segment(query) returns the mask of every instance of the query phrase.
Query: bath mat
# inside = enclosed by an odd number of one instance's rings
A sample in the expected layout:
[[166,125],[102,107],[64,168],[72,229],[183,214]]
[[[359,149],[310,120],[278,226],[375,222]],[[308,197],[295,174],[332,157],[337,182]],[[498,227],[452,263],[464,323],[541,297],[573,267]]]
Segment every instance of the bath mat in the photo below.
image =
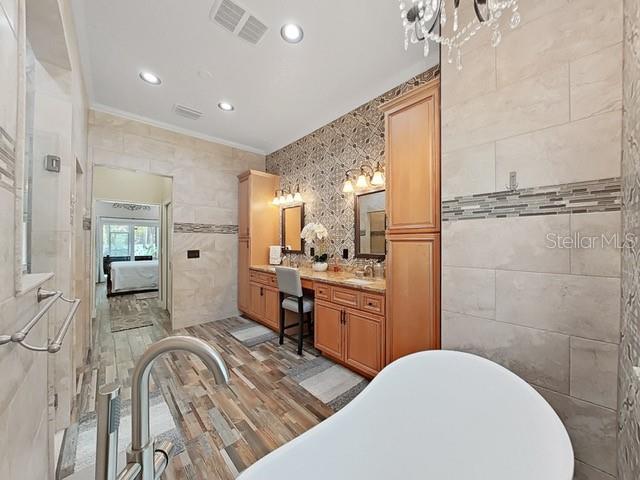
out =
[[270,329],[250,320],[246,320],[246,323],[233,329],[229,330],[229,334],[244,345],[248,347],[252,347],[264,342],[277,338],[277,334]]
[[334,411],[338,411],[352,400],[368,385],[368,381],[363,377],[323,357],[319,357],[303,365],[292,368],[287,372],[287,376],[324,403],[330,406]]
[[159,298],[159,292],[155,291],[153,292],[146,292],[135,294],[134,295],[135,299],[138,300],[154,299]]
[[114,333],[134,329],[152,326],[153,322],[149,318],[131,317],[123,316],[125,317],[117,317],[111,319],[111,332]]

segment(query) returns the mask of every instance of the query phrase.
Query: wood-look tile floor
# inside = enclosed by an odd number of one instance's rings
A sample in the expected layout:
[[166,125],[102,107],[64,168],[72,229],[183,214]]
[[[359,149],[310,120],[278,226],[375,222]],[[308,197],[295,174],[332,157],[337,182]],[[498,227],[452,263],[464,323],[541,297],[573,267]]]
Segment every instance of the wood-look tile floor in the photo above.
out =
[[[235,318],[194,327],[171,333],[192,335],[207,341],[222,354],[231,372],[231,384],[227,387],[215,387],[211,375],[197,358],[183,354],[169,354],[157,361],[154,368],[152,390],[161,390],[185,443],[185,450],[172,460],[167,478],[197,480],[231,479],[260,458],[319,423],[333,413],[332,409],[312,395],[286,375],[287,370],[317,359],[311,348],[301,358],[296,354],[294,342],[288,341],[281,347],[275,342],[266,342],[249,349],[229,335],[228,330],[240,325],[242,320]],[[95,393],[98,386],[113,381],[122,382],[124,400],[130,399],[130,378],[135,362],[149,344],[170,335],[168,314],[159,307],[157,299],[138,301],[131,295],[107,298],[103,289],[98,288],[94,344],[87,363],[78,376],[77,419],[95,411]],[[132,314],[153,318],[153,326],[111,334],[110,322],[112,317]]]

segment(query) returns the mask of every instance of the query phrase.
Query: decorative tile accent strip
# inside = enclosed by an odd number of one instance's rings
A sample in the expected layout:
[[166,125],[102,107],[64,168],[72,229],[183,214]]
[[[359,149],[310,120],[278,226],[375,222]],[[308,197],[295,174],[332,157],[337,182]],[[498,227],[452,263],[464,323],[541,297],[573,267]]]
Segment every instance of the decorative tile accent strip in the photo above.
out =
[[[439,64],[351,111],[328,124],[267,156],[266,161],[266,171],[281,176],[281,187],[294,187],[298,184],[305,201],[305,223],[320,222],[329,230],[327,254],[338,259],[346,247],[351,257],[354,253],[355,236],[353,227],[354,217],[354,202],[353,195],[341,193],[345,171],[366,163],[373,164],[378,161],[384,161],[385,147],[384,115],[380,109],[383,104],[398,97],[439,77],[440,69]],[[309,255],[310,245],[306,244],[305,250]]]
[[91,231],[91,223],[92,225],[91,218],[89,217],[83,217],[83,230],[89,231],[90,229]]
[[621,210],[621,178],[604,179],[551,186],[529,188],[510,191],[505,191],[458,197],[442,202],[442,221],[452,221],[474,219],[499,218],[596,212],[617,211]]
[[238,234],[238,225],[220,225],[208,224],[186,223],[174,223],[174,233],[201,233],[224,234]]
[[8,133],[0,126],[0,187],[7,189],[13,193],[15,182],[15,145],[14,141]]

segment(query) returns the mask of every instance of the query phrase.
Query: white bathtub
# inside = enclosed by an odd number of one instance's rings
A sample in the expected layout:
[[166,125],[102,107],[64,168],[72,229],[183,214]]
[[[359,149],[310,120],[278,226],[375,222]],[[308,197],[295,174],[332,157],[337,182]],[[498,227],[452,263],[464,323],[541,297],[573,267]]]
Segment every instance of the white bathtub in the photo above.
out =
[[567,432],[555,413],[543,398],[523,380],[497,364],[473,355],[447,351],[434,351],[415,354],[398,360],[383,370],[359,396],[343,409],[317,426],[263,458],[240,475],[239,480],[392,480],[571,480],[573,476],[573,451]]

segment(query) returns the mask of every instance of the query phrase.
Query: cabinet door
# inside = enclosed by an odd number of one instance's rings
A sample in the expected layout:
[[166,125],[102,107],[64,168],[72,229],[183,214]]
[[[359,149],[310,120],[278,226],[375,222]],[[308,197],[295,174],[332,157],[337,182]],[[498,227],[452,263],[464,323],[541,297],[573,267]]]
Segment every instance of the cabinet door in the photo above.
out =
[[239,181],[239,187],[238,192],[239,196],[238,201],[238,227],[239,237],[249,237],[249,218],[250,204],[249,177],[246,177]]
[[419,231],[425,233],[437,232],[440,228],[440,163],[439,86],[437,83],[419,90],[386,106],[387,198],[388,227],[389,233]]
[[382,328],[382,318],[366,314],[351,310],[346,310],[345,337],[345,363],[371,375],[377,374],[382,369],[382,347],[383,343]]
[[396,235],[389,239],[389,248],[387,260],[387,289],[386,350],[387,362],[415,352],[440,348],[440,241],[439,234],[422,234],[418,235]]
[[343,309],[337,306],[319,301],[315,302],[315,347],[323,352],[336,358],[342,360],[343,356],[343,331],[342,327]]
[[238,246],[238,307],[241,312],[249,312],[250,308],[250,295],[249,272],[249,255],[250,251],[249,246],[249,239],[244,240],[240,240]]
[[261,284],[250,283],[250,313],[257,319],[264,321],[265,309],[265,303],[264,288]]
[[265,311],[264,320],[267,325],[275,330],[279,330],[280,302],[279,300],[280,296],[279,291],[276,289],[264,288],[265,304]]

